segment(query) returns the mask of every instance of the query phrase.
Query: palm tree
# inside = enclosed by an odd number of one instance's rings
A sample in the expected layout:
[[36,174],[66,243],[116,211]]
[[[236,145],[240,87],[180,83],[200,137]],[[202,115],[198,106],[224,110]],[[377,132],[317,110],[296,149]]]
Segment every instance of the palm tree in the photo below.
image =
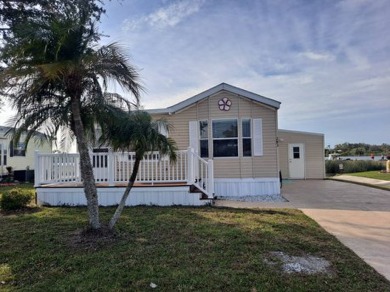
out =
[[102,128],[101,142],[110,144],[114,150],[129,151],[135,152],[135,162],[126,189],[116,210],[109,223],[109,229],[113,229],[121,214],[131,190],[134,185],[141,161],[144,157],[146,153],[153,151],[159,151],[160,157],[167,155],[172,162],[176,161],[176,152],[177,148],[174,140],[163,135],[159,130],[163,129],[168,133],[170,125],[164,120],[159,120],[153,121],[149,113],[142,111],[134,111],[126,113],[119,119],[113,119],[111,123],[105,123],[105,128]]
[[[80,156],[80,168],[88,209],[89,221],[91,229],[97,229],[101,227],[99,216],[98,199],[85,131],[87,127],[92,128],[93,121],[100,120],[103,124],[109,111],[117,112],[119,109],[106,99],[107,84],[112,79],[125,90],[133,94],[137,105],[142,88],[138,81],[138,74],[135,68],[130,65],[128,59],[121,51],[120,47],[114,43],[97,49],[95,46],[99,36],[88,14],[81,5],[77,11],[73,10],[51,17],[34,20],[29,19],[28,25],[19,26],[14,32],[14,39],[8,43],[1,50],[1,57],[8,62],[0,71],[0,94],[7,95],[18,113],[14,120],[14,126],[21,130],[15,132],[14,141],[19,140],[21,131],[26,130],[32,132],[44,126],[49,126],[49,133],[54,134],[62,125],[71,128],[75,135]],[[117,96],[123,102],[130,106],[129,102]]]

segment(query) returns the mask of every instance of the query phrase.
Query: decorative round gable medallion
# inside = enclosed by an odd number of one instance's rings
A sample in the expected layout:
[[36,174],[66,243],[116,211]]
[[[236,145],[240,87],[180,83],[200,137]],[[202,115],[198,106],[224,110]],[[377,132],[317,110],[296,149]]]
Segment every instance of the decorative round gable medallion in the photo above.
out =
[[229,111],[232,104],[232,103],[228,98],[224,97],[225,98],[220,99],[218,102],[219,109],[222,111]]

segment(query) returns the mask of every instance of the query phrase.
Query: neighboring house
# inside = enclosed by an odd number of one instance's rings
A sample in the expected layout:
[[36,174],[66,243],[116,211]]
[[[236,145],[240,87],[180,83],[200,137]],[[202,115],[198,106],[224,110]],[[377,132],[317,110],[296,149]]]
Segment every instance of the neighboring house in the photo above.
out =
[[[223,83],[167,108],[147,110],[154,119],[164,118],[173,126],[168,135],[176,141],[178,148],[178,160],[174,165],[156,153],[148,154],[142,162],[137,178],[136,187],[129,198],[128,205],[146,204],[165,205],[203,205],[202,199],[211,200],[216,197],[225,196],[259,196],[280,198],[281,190],[280,177],[295,179],[321,179],[325,178],[324,153],[324,134],[319,134],[294,131],[278,130],[278,112],[281,102]],[[79,160],[78,154],[59,154],[55,161],[52,155],[37,155],[39,178],[36,171],[36,184],[39,202],[52,205],[65,204],[73,205],[86,204],[83,196],[78,164]],[[112,153],[109,148],[95,149],[91,155],[101,205],[110,205],[117,204],[134,163],[134,155],[130,153]],[[193,192],[202,191],[202,196]]]
[[[51,143],[47,141],[40,142],[34,140],[41,140],[38,138],[43,138],[43,134],[38,132],[37,132],[36,136],[31,139],[26,149],[24,141],[25,136],[23,134],[19,142],[15,147],[10,143],[11,137],[5,134],[11,129],[10,127],[0,126],[0,177],[3,176],[8,175],[7,167],[12,167],[14,174],[14,179],[22,181],[33,178],[34,162],[34,152],[37,150],[44,153],[51,153]],[[26,170],[30,170],[32,172],[26,172]]]

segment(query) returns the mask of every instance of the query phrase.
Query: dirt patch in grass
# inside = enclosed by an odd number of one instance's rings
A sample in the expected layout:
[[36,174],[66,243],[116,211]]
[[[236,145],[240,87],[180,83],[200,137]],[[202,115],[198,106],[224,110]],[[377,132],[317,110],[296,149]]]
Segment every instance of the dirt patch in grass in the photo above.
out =
[[88,250],[97,250],[100,248],[105,247],[121,239],[121,235],[114,230],[110,230],[107,226],[102,226],[99,230],[95,230],[88,228],[80,229],[72,232],[68,238],[68,245],[73,248],[77,249]]
[[271,266],[275,266],[282,270],[285,273],[290,274],[295,273],[309,275],[320,274],[324,274],[332,276],[331,263],[326,259],[305,254],[301,256],[292,256],[280,251],[275,252],[270,252],[268,258],[265,259],[265,262]]

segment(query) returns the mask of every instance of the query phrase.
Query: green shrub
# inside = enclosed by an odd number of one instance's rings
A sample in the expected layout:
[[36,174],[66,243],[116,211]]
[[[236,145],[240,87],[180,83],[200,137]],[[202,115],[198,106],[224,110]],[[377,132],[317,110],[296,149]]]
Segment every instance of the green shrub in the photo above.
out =
[[23,208],[27,206],[32,200],[34,196],[33,192],[34,191],[17,188],[15,188],[3,193],[0,198],[0,208],[4,210],[14,210]]
[[[368,171],[377,170],[381,170],[385,169],[385,163],[380,161],[362,160],[327,160],[325,164],[326,169],[326,173],[330,174],[341,173],[339,172],[347,173],[351,173]],[[339,165],[343,163],[343,171],[340,171]]]

